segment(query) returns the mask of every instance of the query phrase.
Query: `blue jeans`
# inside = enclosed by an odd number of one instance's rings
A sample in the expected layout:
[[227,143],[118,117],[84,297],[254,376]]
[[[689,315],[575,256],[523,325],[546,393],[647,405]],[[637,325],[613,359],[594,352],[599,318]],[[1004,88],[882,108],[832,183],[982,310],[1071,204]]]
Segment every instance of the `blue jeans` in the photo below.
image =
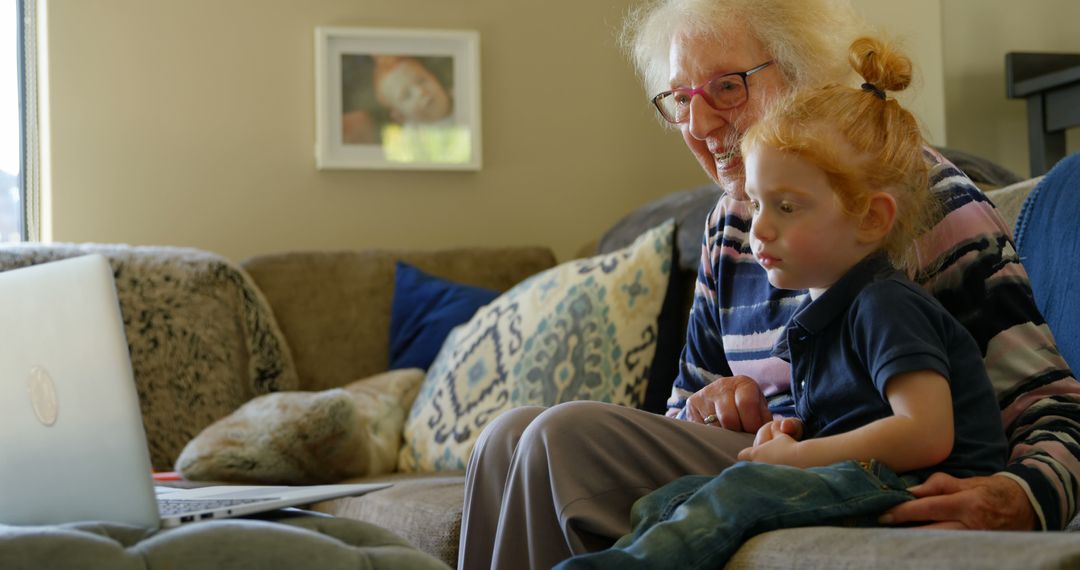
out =
[[761,463],[739,462],[715,476],[685,476],[664,486],[637,501],[631,513],[634,530],[607,550],[575,556],[557,565],[557,569],[601,569],[624,570],[632,568],[722,568],[743,542],[756,535],[775,529],[818,525],[873,526],[879,513],[913,497],[905,488],[917,482],[911,478],[901,478],[878,462],[845,461],[828,466],[805,469]]

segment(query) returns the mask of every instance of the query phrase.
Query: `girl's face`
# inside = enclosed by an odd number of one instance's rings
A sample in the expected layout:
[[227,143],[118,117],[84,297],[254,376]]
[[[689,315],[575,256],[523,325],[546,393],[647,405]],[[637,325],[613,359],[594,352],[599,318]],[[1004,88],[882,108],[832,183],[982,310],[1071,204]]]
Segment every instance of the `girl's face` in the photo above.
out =
[[876,248],[876,243],[868,243],[860,237],[858,220],[845,213],[824,171],[811,162],[796,155],[766,147],[757,147],[745,157],[746,167],[745,190],[750,200],[753,217],[749,240],[756,260],[766,270],[769,281],[774,287],[785,289],[809,289],[812,298],[816,298],[857,263]]
[[[733,193],[739,199],[745,199],[742,189],[744,172],[743,161],[739,154],[739,140],[743,132],[758,120],[769,103],[787,88],[778,67],[775,63],[747,78],[748,97],[746,102],[733,109],[715,110],[699,95],[693,97],[690,103],[690,116],[687,122],[679,125],[684,141],[706,173],[726,191]],[[672,41],[669,53],[670,75],[670,88],[697,87],[719,75],[746,71],[772,59],[761,43],[738,26],[718,36],[725,38],[722,46],[717,40],[708,36],[678,34]]]

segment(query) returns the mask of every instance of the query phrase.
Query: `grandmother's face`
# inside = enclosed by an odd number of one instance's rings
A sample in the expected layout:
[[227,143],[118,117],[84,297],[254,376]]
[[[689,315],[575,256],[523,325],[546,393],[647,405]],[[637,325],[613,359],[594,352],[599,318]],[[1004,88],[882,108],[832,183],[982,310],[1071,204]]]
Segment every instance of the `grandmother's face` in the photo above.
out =
[[[759,119],[769,103],[785,90],[785,81],[776,64],[767,67],[747,78],[748,97],[745,103],[732,109],[716,110],[701,95],[695,95],[690,104],[690,119],[679,126],[685,142],[705,171],[725,190],[743,198],[743,164],[738,148],[741,134]],[[709,36],[679,34],[674,37],[670,49],[670,87],[697,87],[718,76],[729,73],[744,72],[772,59],[760,41],[740,29],[719,35],[725,39],[722,43]]]

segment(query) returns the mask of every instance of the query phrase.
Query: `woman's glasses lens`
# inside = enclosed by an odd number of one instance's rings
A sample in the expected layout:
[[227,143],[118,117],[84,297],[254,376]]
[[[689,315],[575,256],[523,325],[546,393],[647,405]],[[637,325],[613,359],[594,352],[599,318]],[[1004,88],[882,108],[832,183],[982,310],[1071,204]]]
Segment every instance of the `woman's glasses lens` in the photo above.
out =
[[768,61],[745,72],[733,73],[714,78],[701,87],[693,88],[682,88],[662,93],[653,98],[653,102],[664,119],[672,123],[683,123],[689,120],[690,107],[694,96],[700,94],[707,104],[715,110],[731,109],[744,103],[748,97],[747,77],[771,65],[773,61]]
[[694,95],[699,94],[703,96],[707,104],[718,111],[739,106],[746,100],[747,92],[742,77],[737,74],[718,77],[710,81],[703,86],[695,89],[686,88],[678,89],[668,92],[657,98],[657,106],[666,120],[675,123],[681,123],[688,120],[691,102]]

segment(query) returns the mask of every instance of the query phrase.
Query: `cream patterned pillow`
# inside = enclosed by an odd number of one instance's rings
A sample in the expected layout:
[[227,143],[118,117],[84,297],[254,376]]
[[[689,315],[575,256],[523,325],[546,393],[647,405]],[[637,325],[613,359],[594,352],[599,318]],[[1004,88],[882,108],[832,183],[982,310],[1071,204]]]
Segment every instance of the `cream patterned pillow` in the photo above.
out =
[[527,279],[482,308],[467,323],[452,330],[428,372],[405,425],[405,441],[398,458],[398,470],[408,472],[464,470],[478,433],[498,414],[521,405],[550,405],[573,400],[596,400],[637,407],[643,402],[656,345],[658,320],[671,270],[674,221],[669,221],[642,234],[632,245],[613,253],[565,263]]

